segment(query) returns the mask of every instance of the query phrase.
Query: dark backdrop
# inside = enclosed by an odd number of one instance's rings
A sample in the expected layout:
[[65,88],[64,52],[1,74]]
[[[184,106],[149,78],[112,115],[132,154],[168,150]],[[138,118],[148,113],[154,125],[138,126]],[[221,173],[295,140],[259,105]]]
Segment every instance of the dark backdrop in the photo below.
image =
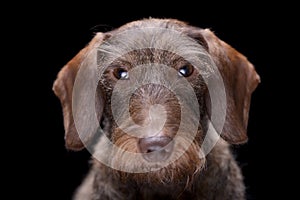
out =
[[[249,140],[247,144],[233,148],[243,171],[249,199],[262,199],[269,196],[281,185],[276,182],[282,175],[272,168],[281,162],[280,150],[273,152],[275,146],[280,146],[281,140],[279,134],[283,128],[281,118],[278,113],[283,109],[276,106],[282,104],[283,98],[278,94],[278,90],[282,91],[283,86],[281,53],[277,47],[283,43],[282,28],[284,22],[282,22],[278,10],[270,6],[264,7],[260,4],[243,2],[235,4],[198,2],[197,4],[184,2],[173,3],[165,6],[154,2],[140,1],[135,8],[115,2],[105,2],[110,5],[86,3],[72,3],[72,5],[53,4],[26,4],[27,7],[35,6],[35,8],[22,10],[22,5],[18,4],[21,12],[15,11],[19,19],[16,23],[10,23],[9,33],[14,36],[19,55],[18,74],[22,78],[17,83],[24,93],[18,95],[18,106],[22,98],[21,107],[25,109],[19,116],[21,122],[27,122],[19,126],[14,124],[13,127],[23,130],[19,134],[26,137],[21,137],[16,141],[26,145],[20,150],[22,155],[15,159],[19,163],[17,172],[26,176],[22,183],[14,182],[13,187],[26,188],[21,195],[41,199],[70,199],[73,191],[80,183],[88,168],[89,153],[84,150],[80,152],[71,152],[66,150],[64,146],[64,134],[62,112],[59,101],[54,95],[51,88],[58,72],[76,53],[86,45],[97,31],[108,31],[130,21],[149,17],[174,18],[188,22],[192,25],[211,29],[220,38],[248,57],[261,77],[261,83],[253,94],[252,98],[248,130]],[[27,162],[20,161],[25,157]],[[18,191],[11,196],[18,195]]]

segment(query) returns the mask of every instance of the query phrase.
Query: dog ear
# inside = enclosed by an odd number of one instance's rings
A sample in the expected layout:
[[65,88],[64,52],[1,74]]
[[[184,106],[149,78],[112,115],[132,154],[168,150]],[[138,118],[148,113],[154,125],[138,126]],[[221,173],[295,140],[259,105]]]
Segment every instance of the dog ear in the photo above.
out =
[[[72,106],[74,102],[72,101],[73,93],[73,89],[75,82],[76,77],[78,72],[81,67],[88,67],[83,65],[89,65],[91,62],[85,60],[90,59],[87,55],[88,55],[100,45],[104,38],[104,34],[98,33],[87,46],[83,49],[72,59],[60,70],[54,83],[52,88],[55,94],[60,100],[62,106],[65,132],[65,144],[67,149],[74,150],[80,150],[84,148],[84,144],[87,144],[88,140],[90,140],[94,133],[90,133],[86,136],[80,138],[74,122]],[[103,98],[98,89],[97,90],[97,96],[95,104],[97,110],[97,114],[98,120],[101,118],[103,109]],[[80,111],[80,113],[84,113],[84,111]]]
[[[251,94],[256,88],[260,81],[260,77],[256,72],[253,65],[248,61],[246,57],[237,51],[229,45],[220,39],[208,29],[201,29],[200,31],[202,36],[206,43],[205,47],[215,63],[223,79],[227,103],[225,124],[221,133],[221,137],[231,144],[238,144],[246,142],[248,138],[246,132],[247,132],[248,116],[250,105]],[[209,100],[207,96],[207,103]]]

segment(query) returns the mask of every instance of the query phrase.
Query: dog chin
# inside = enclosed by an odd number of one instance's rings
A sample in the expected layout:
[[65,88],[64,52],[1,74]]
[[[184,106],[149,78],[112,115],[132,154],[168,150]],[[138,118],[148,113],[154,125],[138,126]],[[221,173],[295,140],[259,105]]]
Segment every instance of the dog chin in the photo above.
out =
[[[166,188],[171,185],[174,190],[174,185],[179,187],[190,188],[192,183],[193,183],[195,178],[200,174],[200,172],[204,165],[204,161],[200,159],[197,163],[191,164],[188,166],[177,164],[171,164],[166,167],[160,168],[159,170],[142,173],[132,173],[115,170],[114,173],[118,178],[120,180],[125,182],[129,181],[136,184],[142,187],[147,187],[151,186],[151,188],[155,188],[159,189]],[[155,169],[159,166],[155,166],[154,169]],[[147,170],[148,168],[150,166],[147,166]]]
[[[143,185],[147,186],[151,185],[151,187],[167,187],[167,185],[177,185],[183,187],[189,187],[192,182],[196,176],[200,174],[201,170],[205,164],[205,157],[202,156],[198,147],[196,152],[196,145],[191,145],[187,152],[183,154],[176,160],[169,162],[176,153],[175,152],[171,155],[169,159],[164,162],[156,162],[154,163],[148,162],[143,159],[131,160],[127,159],[126,170],[113,170],[113,174],[115,174],[118,179],[126,181],[130,180],[135,183],[141,186]],[[112,166],[116,165],[115,166],[120,169],[125,169],[125,166],[120,166],[120,160],[124,159],[114,159]],[[127,164],[130,163],[130,165]]]

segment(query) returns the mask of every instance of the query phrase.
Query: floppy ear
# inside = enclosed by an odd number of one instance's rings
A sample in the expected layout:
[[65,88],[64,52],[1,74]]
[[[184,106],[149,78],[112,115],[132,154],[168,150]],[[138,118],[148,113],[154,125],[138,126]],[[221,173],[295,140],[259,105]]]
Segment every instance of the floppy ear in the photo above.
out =
[[[60,100],[62,106],[65,132],[65,136],[66,148],[72,150],[80,150],[84,148],[84,144],[90,140],[94,133],[91,133],[83,139],[87,141],[82,141],[78,134],[78,132],[75,126],[72,109],[72,105],[73,89],[77,73],[81,67],[86,67],[81,65],[87,65],[91,62],[83,62],[86,58],[89,53],[100,45],[103,40],[104,34],[98,33],[87,46],[83,49],[71,60],[64,66],[58,74],[57,78],[53,85],[53,90],[55,94]],[[103,108],[103,98],[100,93],[97,92],[98,101],[95,105],[98,112],[98,119],[100,119],[102,114]]]
[[216,36],[208,29],[203,29],[201,33],[207,44],[208,51],[216,65],[224,81],[225,91],[227,102],[226,117],[224,126],[221,135],[221,137],[231,144],[239,144],[247,141],[247,130],[248,116],[250,105],[251,94],[255,89],[260,81],[260,77],[256,72],[252,64],[247,59],[247,58]]

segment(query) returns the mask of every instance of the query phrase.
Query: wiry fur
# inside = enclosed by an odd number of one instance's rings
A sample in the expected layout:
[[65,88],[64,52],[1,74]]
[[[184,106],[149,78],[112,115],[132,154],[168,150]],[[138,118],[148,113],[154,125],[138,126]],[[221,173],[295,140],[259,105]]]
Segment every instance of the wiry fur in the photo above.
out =
[[[61,100],[64,111],[67,147],[74,150],[78,150],[89,144],[93,135],[79,138],[80,134],[75,128],[72,110],[72,91],[78,69],[94,65],[98,74],[96,98],[97,119],[102,122],[103,134],[98,137],[94,149],[96,155],[106,155],[106,165],[94,158],[92,167],[88,175],[74,195],[74,199],[98,200],[113,199],[213,199],[245,199],[245,188],[241,171],[230,151],[229,143],[234,144],[244,143],[247,139],[246,131],[251,94],[259,83],[259,78],[252,65],[246,58],[231,47],[219,39],[209,30],[192,27],[181,21],[165,19],[146,19],[129,23],[108,33],[98,33],[88,46],[63,68],[54,84],[54,91]],[[227,113],[223,130],[217,130],[222,137],[210,152],[204,152],[201,146],[206,135],[211,115],[210,94],[206,85],[209,78],[214,76],[216,71],[220,71],[226,91]],[[172,153],[166,161],[175,159],[167,165],[163,162],[156,162],[150,163],[140,155],[139,142],[141,137],[156,137],[157,135],[169,138],[176,138]],[[113,72],[119,66],[143,75],[137,78],[133,76],[118,84]],[[183,81],[173,81],[173,71],[177,72],[183,65],[193,65],[195,69],[193,73]],[[117,107],[118,114],[126,113],[126,107],[115,105],[116,101],[120,105],[128,105],[130,117],[123,119],[121,125],[116,121],[112,107]],[[104,147],[104,137],[108,137],[111,142],[119,148]],[[146,127],[156,135],[151,135],[147,132],[134,133],[139,127]],[[158,133],[155,128],[165,118],[164,126]],[[190,101],[192,89],[197,102]],[[155,105],[162,105],[162,110],[156,110]],[[107,162],[113,167],[126,170],[117,170],[107,166]],[[131,92],[133,85],[142,85]],[[185,82],[190,84],[191,90],[186,88]],[[195,125],[196,127],[195,135],[191,134]],[[147,173],[138,172],[142,169],[146,169]],[[128,166],[133,171],[138,173],[128,172]],[[129,156],[127,152],[133,153],[135,157]],[[115,92],[117,87],[122,93]],[[183,120],[182,115],[188,115]],[[129,94],[124,98],[123,93]],[[85,96],[85,90],[81,95]]]
[[[186,176],[172,183],[168,182],[156,182],[155,184],[151,184],[152,178],[151,174],[133,174],[134,177],[129,178],[130,174],[125,174],[117,172],[105,166],[100,163],[96,162],[83,183],[76,193],[75,199],[159,199],[198,199],[205,200],[218,199],[222,200],[245,199],[245,187],[243,183],[243,178],[240,169],[234,159],[228,147],[228,144],[221,139],[208,156],[207,154],[205,166],[201,169],[197,169],[194,173],[187,172],[192,176]],[[164,173],[163,169],[161,172]]]

